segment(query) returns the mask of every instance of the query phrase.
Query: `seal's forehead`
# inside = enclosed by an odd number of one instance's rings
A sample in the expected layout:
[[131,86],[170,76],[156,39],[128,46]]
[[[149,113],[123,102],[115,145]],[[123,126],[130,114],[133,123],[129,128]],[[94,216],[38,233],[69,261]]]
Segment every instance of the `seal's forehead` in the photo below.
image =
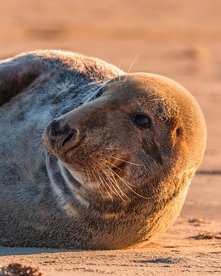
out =
[[133,103],[135,102],[140,111],[146,112],[151,111],[158,118],[163,121],[169,120],[175,117],[178,112],[178,108],[176,100],[170,95],[171,86],[166,87],[161,83],[156,81],[150,74],[130,74],[125,76],[121,76],[112,80],[108,84],[107,82],[106,91],[116,95],[120,98],[124,98],[125,96],[125,101],[129,99]]
[[179,120],[180,119],[185,122],[188,120],[189,121],[195,120],[196,117],[201,116],[201,110],[198,104],[192,95],[182,86],[176,82],[166,77],[160,75],[145,73],[133,73],[131,74],[123,75],[109,81],[106,85],[107,90],[112,91],[115,95],[115,92],[121,95],[125,94],[127,98],[128,97],[137,97],[137,103],[144,107],[150,108],[160,119],[165,120],[179,116]]

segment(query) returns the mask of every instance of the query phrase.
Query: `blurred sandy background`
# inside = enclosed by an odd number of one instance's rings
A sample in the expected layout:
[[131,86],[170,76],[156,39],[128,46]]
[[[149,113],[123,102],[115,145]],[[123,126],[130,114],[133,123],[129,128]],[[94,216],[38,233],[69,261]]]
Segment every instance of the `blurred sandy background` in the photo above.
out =
[[179,275],[214,274],[221,275],[221,0],[188,0],[184,1],[170,0],[105,0],[80,1],[74,0],[25,0],[0,0],[0,60],[22,52],[38,49],[59,49],[73,51],[98,57],[116,65],[127,71],[142,71],[163,74],[180,82],[192,92],[199,102],[204,112],[208,128],[208,145],[202,166],[193,181],[184,207],[180,218],[162,239],[142,250],[109,252],[77,252],[49,253],[45,250],[43,255],[37,251],[30,250],[0,249],[0,265],[6,264],[10,261],[17,261],[35,266],[39,266],[44,275],[66,275],[97,275],[101,274],[154,275]]

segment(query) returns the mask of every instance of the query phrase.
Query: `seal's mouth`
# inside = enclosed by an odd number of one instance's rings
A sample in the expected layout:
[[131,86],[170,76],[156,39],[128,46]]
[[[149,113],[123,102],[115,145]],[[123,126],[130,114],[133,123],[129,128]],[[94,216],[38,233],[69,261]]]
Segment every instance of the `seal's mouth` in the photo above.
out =
[[132,197],[137,196],[144,199],[148,199],[144,195],[140,194],[139,190],[139,186],[135,185],[134,178],[131,172],[131,167],[136,166],[141,166],[141,165],[128,161],[128,158],[124,159],[121,159],[115,156],[114,158],[103,159],[97,160],[96,164],[90,163],[86,167],[84,163],[77,165],[78,160],[76,158],[76,162],[64,162],[65,167],[69,170],[73,177],[81,186],[81,191],[89,191],[91,195],[95,196],[99,195],[105,200],[119,200],[122,202],[126,202],[131,201]]
[[[127,162],[122,161],[115,163],[108,160],[101,162],[95,162],[92,164],[87,164],[87,166],[82,166],[80,163],[78,167],[78,160],[73,161],[75,162],[65,162],[69,169],[74,171],[80,174],[85,174],[88,172],[93,171],[97,171],[101,173],[105,171],[112,171],[112,172],[121,176],[123,176],[125,172],[127,166]],[[72,152],[73,147],[67,151],[68,152]]]

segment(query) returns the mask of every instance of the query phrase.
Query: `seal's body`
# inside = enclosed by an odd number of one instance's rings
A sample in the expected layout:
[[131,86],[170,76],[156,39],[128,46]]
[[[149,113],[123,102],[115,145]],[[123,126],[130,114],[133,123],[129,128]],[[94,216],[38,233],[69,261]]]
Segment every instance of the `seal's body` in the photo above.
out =
[[16,57],[0,63],[0,179],[0,245],[11,246],[66,247],[78,248],[111,249],[127,247],[147,241],[166,230],[177,216],[183,204],[190,180],[201,161],[205,146],[206,134],[204,120],[200,110],[193,97],[182,87],[167,78],[150,74],[126,74],[118,68],[99,60],[75,54],[57,51],[40,51]]

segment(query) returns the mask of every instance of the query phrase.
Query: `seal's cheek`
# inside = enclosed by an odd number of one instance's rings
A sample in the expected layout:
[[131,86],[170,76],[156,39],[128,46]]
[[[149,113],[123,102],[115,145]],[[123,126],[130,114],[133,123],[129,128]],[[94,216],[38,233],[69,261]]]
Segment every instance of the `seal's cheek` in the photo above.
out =
[[145,153],[151,157],[155,162],[161,165],[163,165],[163,160],[162,155],[159,148],[155,142],[156,141],[148,141],[148,143],[146,139],[143,139],[142,142],[142,147]]

